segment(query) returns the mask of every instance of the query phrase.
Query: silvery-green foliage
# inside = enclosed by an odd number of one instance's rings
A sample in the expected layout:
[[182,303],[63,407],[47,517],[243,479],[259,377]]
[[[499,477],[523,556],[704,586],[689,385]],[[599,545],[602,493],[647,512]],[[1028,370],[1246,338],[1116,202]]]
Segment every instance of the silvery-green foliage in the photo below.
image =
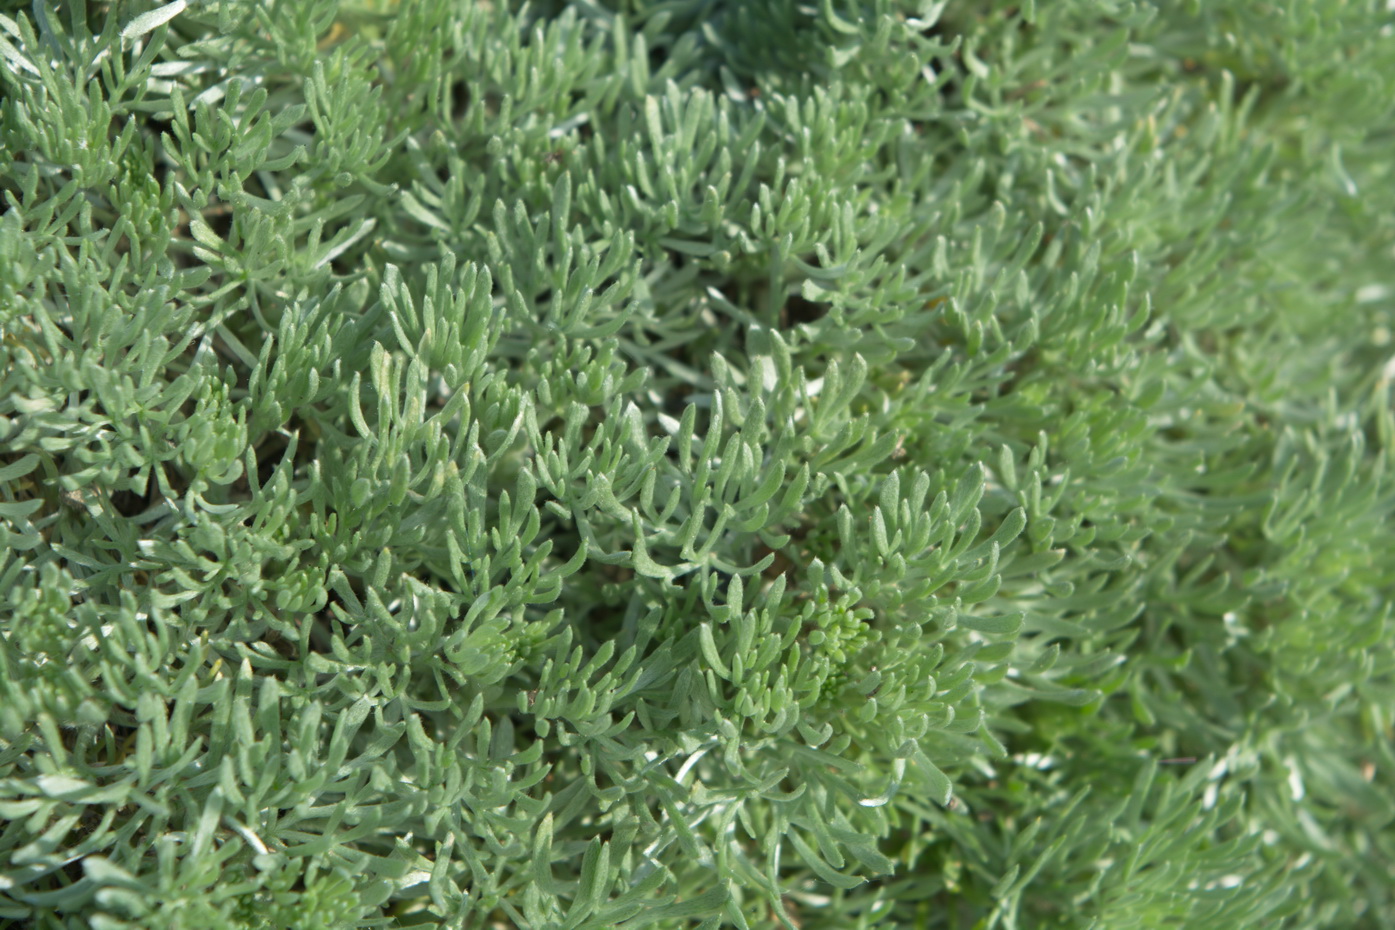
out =
[[917,0],[585,0],[548,3],[136,1],[0,6],[0,921],[38,927],[915,928],[1385,927],[1394,924],[1391,573],[1392,140],[1395,20],[1382,2],[970,3]]

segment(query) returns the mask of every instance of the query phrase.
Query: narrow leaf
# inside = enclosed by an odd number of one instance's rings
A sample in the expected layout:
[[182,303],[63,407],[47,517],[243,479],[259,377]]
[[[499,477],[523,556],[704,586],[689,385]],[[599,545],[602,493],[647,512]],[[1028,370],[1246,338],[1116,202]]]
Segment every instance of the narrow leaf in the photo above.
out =
[[174,2],[142,14],[130,22],[122,31],[121,36],[123,40],[132,41],[152,31],[171,20],[188,6],[186,0],[176,0]]

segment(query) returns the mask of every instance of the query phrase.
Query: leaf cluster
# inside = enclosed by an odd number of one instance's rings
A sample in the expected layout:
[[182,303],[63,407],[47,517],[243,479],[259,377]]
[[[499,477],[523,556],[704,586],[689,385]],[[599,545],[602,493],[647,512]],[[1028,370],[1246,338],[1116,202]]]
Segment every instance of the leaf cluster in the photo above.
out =
[[225,0],[55,5],[0,3],[0,918],[41,928],[328,927],[710,928],[1383,927],[1395,924],[1392,599],[1391,334],[1395,329],[1392,16],[1381,2],[969,4],[904,0],[581,0],[540,4]]

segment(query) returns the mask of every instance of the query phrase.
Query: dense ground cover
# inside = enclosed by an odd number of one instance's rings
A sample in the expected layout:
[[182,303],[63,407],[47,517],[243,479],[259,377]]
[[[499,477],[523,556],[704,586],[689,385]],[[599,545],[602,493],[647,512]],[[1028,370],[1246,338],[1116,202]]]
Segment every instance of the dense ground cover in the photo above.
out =
[[0,6],[0,921],[40,928],[366,927],[589,928],[1382,928],[1395,927],[1391,451],[1395,312],[1395,18],[1384,3],[1300,0],[1189,3],[629,0],[541,3],[180,2]]

